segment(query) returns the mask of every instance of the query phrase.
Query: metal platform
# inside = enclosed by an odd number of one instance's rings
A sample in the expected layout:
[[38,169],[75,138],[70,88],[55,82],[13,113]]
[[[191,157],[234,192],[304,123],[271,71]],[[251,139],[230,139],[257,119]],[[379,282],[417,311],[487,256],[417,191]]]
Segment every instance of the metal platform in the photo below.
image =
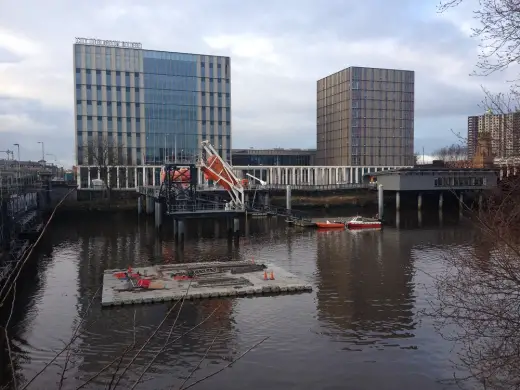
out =
[[[148,278],[164,287],[159,289],[134,288],[128,280],[115,278],[114,273],[123,272],[127,270],[105,270],[103,280],[102,306],[114,306],[130,304],[139,304],[180,300],[186,293],[186,299],[201,299],[221,297],[236,297],[266,294],[300,293],[306,291],[312,291],[312,286],[299,279],[294,275],[275,265],[240,261],[242,262],[226,262],[192,263],[133,268],[134,273],[139,272],[143,278]],[[190,284],[190,280],[174,280],[173,275],[195,275]],[[264,271],[270,276],[272,270],[275,280],[264,280]]]

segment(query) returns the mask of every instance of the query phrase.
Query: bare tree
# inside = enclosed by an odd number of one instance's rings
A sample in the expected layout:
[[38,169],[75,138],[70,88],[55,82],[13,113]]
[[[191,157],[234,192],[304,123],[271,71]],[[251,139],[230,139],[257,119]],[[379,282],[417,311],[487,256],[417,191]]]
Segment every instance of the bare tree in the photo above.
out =
[[517,195],[520,190],[520,181],[514,180],[490,197],[485,210],[471,213],[475,228],[474,240],[463,247],[454,247],[444,251],[442,257],[446,266],[444,271],[435,276],[435,288],[431,302],[432,310],[426,314],[433,316],[440,332],[443,336],[459,345],[458,364],[468,374],[456,380],[477,380],[483,388],[504,389],[520,389],[520,335],[518,331],[520,324],[520,200]]
[[462,145],[457,144],[453,144],[448,146],[440,148],[434,151],[433,155],[439,159],[450,162],[454,161],[458,161],[467,160],[468,156],[467,155],[467,147]]
[[[478,9],[474,11],[474,17],[480,27],[473,28],[473,32],[472,36],[480,39],[480,53],[475,74],[485,76],[507,68],[511,64],[520,62],[520,3],[516,0],[480,0]],[[439,12],[444,12],[451,8],[459,6],[465,0],[449,0],[442,1],[439,7]]]
[[122,152],[124,149],[124,145],[118,146],[114,145],[113,137],[103,136],[89,142],[85,148],[85,154],[88,160],[88,164],[97,168],[99,179],[103,181],[103,186],[106,192],[106,196],[110,204],[111,196],[111,192],[117,181],[117,175],[116,166],[123,162],[122,159]]

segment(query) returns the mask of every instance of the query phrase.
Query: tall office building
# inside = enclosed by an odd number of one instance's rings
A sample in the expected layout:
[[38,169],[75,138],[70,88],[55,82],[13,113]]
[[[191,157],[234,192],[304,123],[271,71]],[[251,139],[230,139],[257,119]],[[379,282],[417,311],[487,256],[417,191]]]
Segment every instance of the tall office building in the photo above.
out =
[[146,50],[138,43],[77,38],[73,46],[75,77],[76,158],[78,166],[99,165],[94,161],[102,150],[109,150],[110,165],[158,165],[168,161],[194,161],[199,154],[201,141],[208,139],[225,159],[231,159],[231,70],[229,57]]
[[489,135],[491,142],[491,150],[494,157],[498,158],[517,157],[520,153],[520,112],[504,114],[496,114],[488,113],[484,115],[468,117],[468,138],[467,140],[468,154],[469,159],[473,158],[476,152],[478,144],[479,136],[485,132]]
[[414,162],[414,71],[355,67],[350,67],[317,81],[317,152],[316,165],[357,166],[412,166]]

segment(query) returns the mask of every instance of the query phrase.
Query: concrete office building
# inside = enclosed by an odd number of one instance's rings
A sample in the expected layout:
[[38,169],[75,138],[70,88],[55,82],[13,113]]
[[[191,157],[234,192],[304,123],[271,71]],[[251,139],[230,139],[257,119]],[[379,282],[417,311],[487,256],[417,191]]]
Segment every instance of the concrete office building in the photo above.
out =
[[110,165],[158,165],[168,161],[194,161],[199,154],[201,141],[208,139],[225,159],[229,160],[231,155],[231,70],[229,57],[146,50],[138,43],[77,38],[73,46],[75,77],[76,158],[78,166],[96,165],[94,148],[100,150],[100,145],[109,145]]
[[412,166],[414,162],[414,71],[357,67],[350,67],[317,81],[317,152],[316,165],[353,166]]
[[468,135],[467,140],[468,154],[468,158],[472,159],[475,155],[478,145],[479,135],[485,133],[489,134],[491,142],[491,150],[494,158],[500,158],[517,157],[520,153],[520,112],[504,114],[496,114],[488,113],[484,115],[468,117]]

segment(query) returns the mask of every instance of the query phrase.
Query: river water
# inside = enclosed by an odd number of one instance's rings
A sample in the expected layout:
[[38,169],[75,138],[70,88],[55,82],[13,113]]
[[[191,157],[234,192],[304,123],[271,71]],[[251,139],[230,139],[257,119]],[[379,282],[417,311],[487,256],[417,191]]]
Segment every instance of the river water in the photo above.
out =
[[[184,251],[176,250],[168,225],[158,236],[150,219],[122,214],[111,216],[68,217],[56,220],[39,248],[40,254],[18,291],[16,308],[11,321],[14,361],[19,381],[30,379],[47,364],[70,339],[74,328],[83,314],[87,313],[68,362],[63,388],[76,388],[116,358],[136,340],[138,344],[146,340],[164,318],[172,303],[102,309],[98,297],[87,312],[90,299],[100,285],[104,269],[156,263],[249,259],[272,261],[312,284],[313,293],[272,297],[221,299],[185,303],[173,332],[172,340],[197,324],[217,309],[206,322],[158,354],[175,319],[175,312],[166,321],[158,334],[137,358],[117,388],[130,388],[145,366],[156,356],[155,361],[136,388],[157,389],[179,388],[184,378],[202,361],[189,383],[219,369],[265,337],[270,337],[229,368],[193,388],[200,389],[393,389],[446,389],[451,387],[441,381],[453,376],[451,344],[439,337],[428,319],[419,313],[427,306],[432,282],[428,275],[442,267],[440,253],[444,247],[461,245],[470,239],[471,231],[455,217],[421,216],[399,216],[399,228],[389,226],[379,232],[322,231],[288,228],[280,217],[250,220],[238,247],[227,242],[222,224],[212,221],[189,223]],[[65,353],[28,387],[36,389],[56,389],[64,366]],[[86,388],[105,388],[112,378],[114,369],[109,369],[98,376]],[[134,355],[134,350],[124,357],[121,370]],[[212,348],[202,360],[213,340]],[[4,381],[9,375],[4,371]]]

